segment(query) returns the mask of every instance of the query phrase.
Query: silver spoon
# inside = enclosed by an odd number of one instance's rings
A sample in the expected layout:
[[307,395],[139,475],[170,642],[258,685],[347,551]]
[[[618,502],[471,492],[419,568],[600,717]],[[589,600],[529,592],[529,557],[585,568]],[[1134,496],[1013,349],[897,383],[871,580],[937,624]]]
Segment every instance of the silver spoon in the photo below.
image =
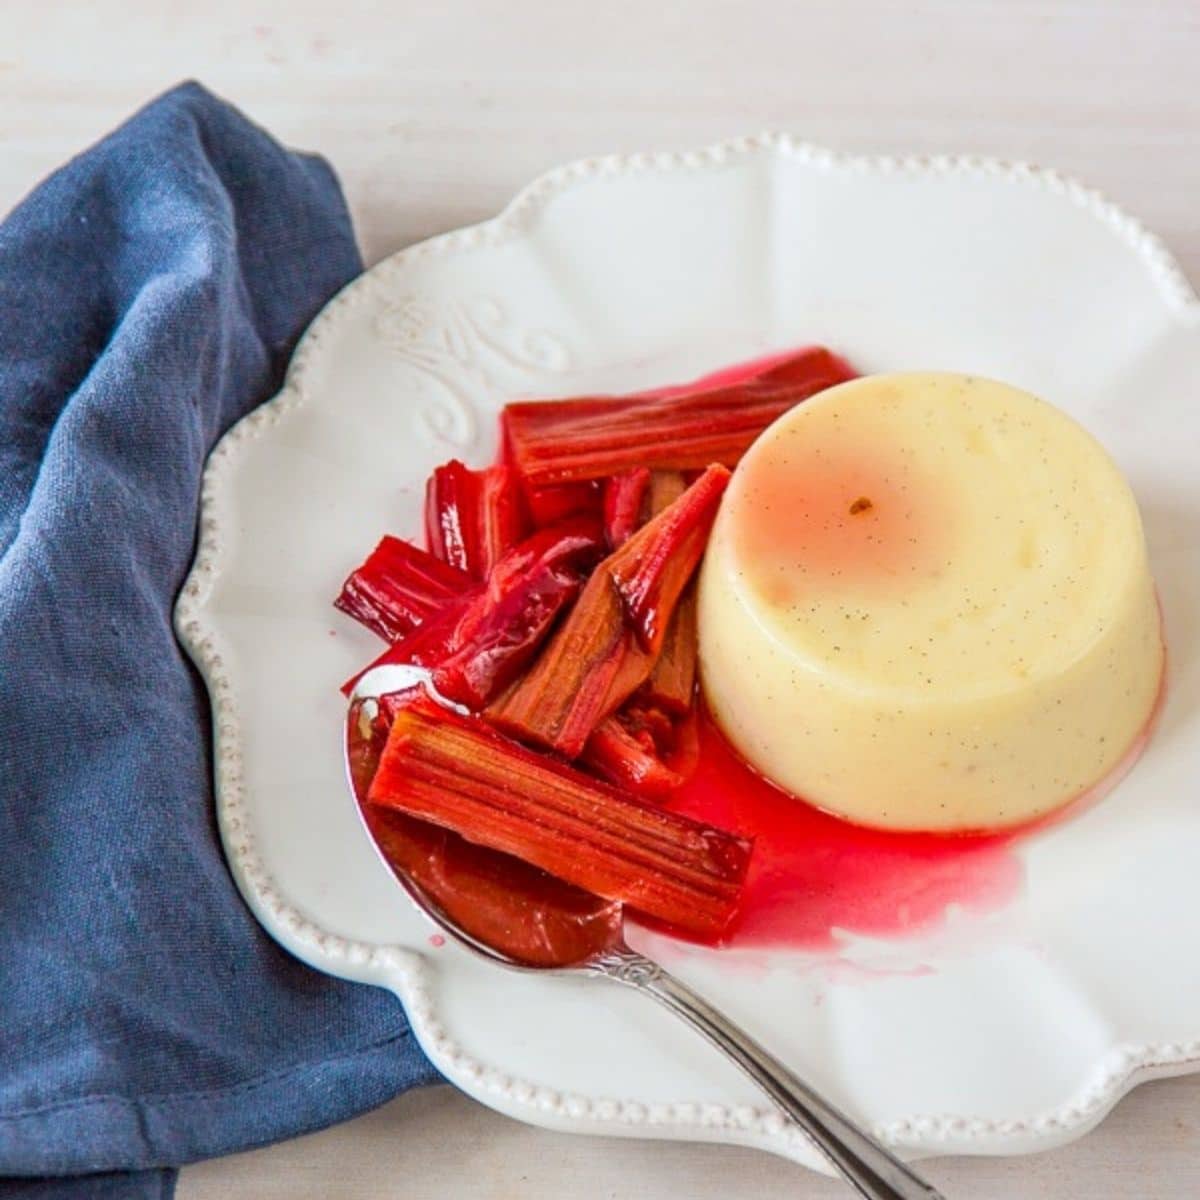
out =
[[[625,944],[619,905],[603,911],[588,926],[589,936],[569,960],[533,963],[513,957],[480,939],[451,916],[419,882],[389,863],[416,907],[458,943],[504,968],[521,971],[540,971],[611,980],[649,996],[693,1028],[741,1068],[791,1121],[803,1130],[847,1183],[865,1200],[944,1200],[940,1193],[836,1107],[831,1104],[754,1039],[692,989],[649,958]],[[427,673],[416,667],[393,666],[373,669],[358,680],[352,700],[367,700],[421,683],[432,692]]]

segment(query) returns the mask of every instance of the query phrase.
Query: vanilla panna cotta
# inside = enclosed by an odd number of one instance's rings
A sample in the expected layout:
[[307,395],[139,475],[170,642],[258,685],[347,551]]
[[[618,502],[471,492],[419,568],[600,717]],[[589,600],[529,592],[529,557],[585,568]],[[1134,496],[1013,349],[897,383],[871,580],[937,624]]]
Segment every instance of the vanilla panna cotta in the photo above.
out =
[[749,763],[782,789],[861,824],[900,830],[961,831],[1003,828],[1046,814],[1104,780],[1141,738],[1157,701],[1164,665],[1160,620],[1139,514],[1130,488],[1102,447],[1072,419],[1029,393],[986,379],[939,372],[870,376],[831,388],[786,413],[761,435],[736,468],[711,537],[699,585],[700,662],[705,698],[718,724]]

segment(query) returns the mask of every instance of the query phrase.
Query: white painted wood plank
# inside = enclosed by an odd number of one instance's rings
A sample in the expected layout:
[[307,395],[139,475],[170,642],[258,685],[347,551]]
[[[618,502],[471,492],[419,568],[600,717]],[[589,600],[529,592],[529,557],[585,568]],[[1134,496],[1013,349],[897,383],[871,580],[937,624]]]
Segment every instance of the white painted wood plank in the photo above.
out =
[[[743,1],[452,0],[424,3],[208,0],[202,5],[165,5],[149,0],[60,1],[53,7],[0,0],[0,212],[14,204],[37,180],[157,91],[184,77],[199,77],[292,144],[327,154],[341,173],[369,262],[428,234],[489,216],[534,175],[566,159],[615,150],[684,148],[763,128],[779,128],[844,150],[980,153],[1052,164],[1104,190],[1163,236],[1194,280],[1200,276],[1200,110],[1200,7],[1192,0],[877,0]],[[530,1200],[681,1197],[836,1197],[845,1189],[764,1155],[721,1147],[566,1137],[512,1123],[443,1088],[400,1099],[345,1126],[280,1146],[184,1170],[182,1200],[245,1195],[267,1200],[316,1200],[331,1196]],[[949,1196],[985,1200],[1024,1196],[1190,1199],[1200,1194],[1200,1077],[1141,1088],[1094,1134],[1066,1149],[1026,1159],[937,1161],[927,1171]]]

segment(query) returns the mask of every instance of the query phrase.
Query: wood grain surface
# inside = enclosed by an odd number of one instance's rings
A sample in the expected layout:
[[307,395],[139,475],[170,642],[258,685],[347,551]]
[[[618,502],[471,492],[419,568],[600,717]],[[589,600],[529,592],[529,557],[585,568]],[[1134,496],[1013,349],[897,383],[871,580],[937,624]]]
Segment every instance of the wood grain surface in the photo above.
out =
[[[489,216],[532,176],[564,160],[607,151],[693,148],[724,137],[776,127],[839,149],[894,152],[972,152],[1053,165],[1106,192],[1163,236],[1193,280],[1200,279],[1200,8],[1196,0],[745,0],[619,0],[451,0],[392,3],[222,0],[29,3],[0,0],[0,212],[14,204],[36,181],[161,89],[182,78],[200,78],[294,146],[323,152],[341,173],[368,262],[424,236]],[[249,1195],[257,1200],[314,1200],[343,1196],[413,1200],[580,1200],[841,1197],[846,1189],[763,1154],[724,1147],[582,1138],[546,1133],[501,1118],[444,1087],[408,1096],[343,1126],[265,1150],[185,1169],[178,1193],[185,1200]],[[1200,1076],[1139,1088],[1095,1133],[1065,1149],[1025,1159],[935,1160],[926,1169],[950,1200],[1023,1197],[1190,1200],[1200,1195]]]

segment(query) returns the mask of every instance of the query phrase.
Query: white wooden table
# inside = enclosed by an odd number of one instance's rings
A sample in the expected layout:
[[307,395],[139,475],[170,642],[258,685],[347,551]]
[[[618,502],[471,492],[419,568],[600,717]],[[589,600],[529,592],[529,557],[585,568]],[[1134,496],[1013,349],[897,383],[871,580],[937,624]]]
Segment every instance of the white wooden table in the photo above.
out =
[[[61,0],[55,6],[0,0],[0,210],[6,210],[46,172],[109,128],[144,99],[182,77],[199,77],[290,143],[327,154],[342,175],[368,262],[423,236],[491,215],[525,181],[560,161],[605,151],[692,147],[731,135],[775,127],[846,150],[979,152],[1052,164],[1104,190],[1164,236],[1194,280],[1200,279],[1200,18],[1198,0],[888,0],[691,0],[433,0],[427,3],[207,0],[201,5]],[[443,1087],[406,1097],[344,1126],[263,1151],[185,1169],[178,1194],[185,1200],[238,1196],[315,1200],[336,1196],[450,1200],[660,1197],[844,1197],[845,1189],[766,1156],[722,1147],[584,1139],[548,1134],[502,1119]],[[1080,1197],[1192,1200],[1200,1194],[1200,1076],[1147,1087],[1130,1097],[1098,1132],[1063,1150],[1023,1160],[943,1160],[928,1172],[951,1198]]]

